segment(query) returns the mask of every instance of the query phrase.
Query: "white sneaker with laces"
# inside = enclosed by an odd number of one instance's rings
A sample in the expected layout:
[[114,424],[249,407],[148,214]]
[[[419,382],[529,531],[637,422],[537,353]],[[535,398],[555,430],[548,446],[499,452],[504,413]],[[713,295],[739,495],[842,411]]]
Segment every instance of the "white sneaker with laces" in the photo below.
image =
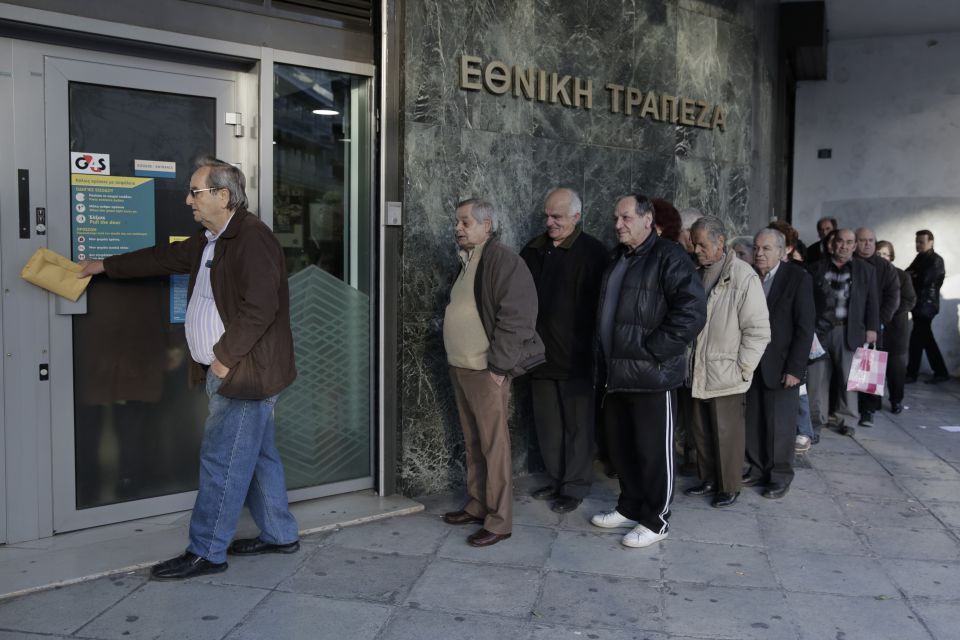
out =
[[660,533],[656,533],[642,525],[638,525],[631,531],[622,537],[621,543],[625,546],[635,548],[641,548],[649,546],[668,537],[668,532]]
[[805,435],[797,435],[795,441],[795,451],[800,453],[808,451],[811,447],[811,438]]
[[628,526],[631,527],[638,525],[636,521],[626,518],[615,509],[612,511],[594,515],[591,519],[591,523],[596,526],[603,528],[615,528]]

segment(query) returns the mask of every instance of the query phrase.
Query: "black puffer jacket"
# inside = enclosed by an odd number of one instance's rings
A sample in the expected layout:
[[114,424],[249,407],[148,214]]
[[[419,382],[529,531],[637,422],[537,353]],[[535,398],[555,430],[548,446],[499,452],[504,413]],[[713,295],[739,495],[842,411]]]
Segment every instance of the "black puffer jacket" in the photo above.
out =
[[931,319],[939,313],[940,301],[940,289],[945,277],[945,267],[943,259],[932,250],[918,254],[906,270],[911,277],[917,300],[912,312],[915,318]]
[[[614,250],[602,282],[598,326],[602,331],[603,306],[610,300],[616,300],[610,358],[605,357],[599,339],[596,346],[598,382],[606,392],[653,392],[675,389],[683,383],[685,368],[685,349],[699,334],[706,322],[706,295],[691,259],[677,243],[652,234],[632,253],[622,244]],[[607,290],[609,276],[617,262],[625,256],[628,262],[618,297]]]

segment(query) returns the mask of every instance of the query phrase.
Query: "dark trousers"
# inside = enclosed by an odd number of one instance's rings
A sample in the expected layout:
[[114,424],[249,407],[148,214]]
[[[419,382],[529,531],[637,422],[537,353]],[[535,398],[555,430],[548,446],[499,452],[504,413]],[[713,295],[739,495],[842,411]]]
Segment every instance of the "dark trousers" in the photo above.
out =
[[922,358],[924,351],[935,376],[947,376],[948,372],[941,352],[936,342],[932,329],[932,318],[915,318],[913,320],[913,328],[910,336],[909,349],[909,360],[907,368],[907,377],[917,378]]
[[[818,433],[827,423],[831,412],[838,419],[851,426],[856,424],[859,419],[857,392],[845,390],[854,352],[847,347],[845,340],[845,326],[838,326],[831,329],[829,333],[821,339],[821,344],[828,354],[809,364],[807,386],[812,426]],[[830,402],[831,390],[836,394],[836,406],[832,408]]]
[[654,532],[662,533],[667,531],[673,492],[674,473],[672,449],[674,416],[676,409],[676,396],[674,390],[649,393],[616,393],[606,395],[603,404],[603,419],[611,460],[618,474],[621,492],[616,510],[624,516],[638,522]]
[[745,394],[740,393],[708,399],[693,399],[693,432],[697,454],[698,475],[701,482],[714,482],[719,491],[725,493],[736,493],[740,491],[743,468],[745,444]]
[[789,486],[794,476],[793,464],[795,449],[796,420],[799,408],[799,387],[771,389],[767,388],[756,374],[746,397],[746,457],[749,467],[748,474],[767,483],[781,483]]
[[905,313],[894,317],[889,328],[885,331],[885,345],[888,353],[887,370],[887,384],[891,403],[899,403],[903,401],[904,394],[908,347],[908,319]]
[[594,419],[593,387],[590,380],[581,379],[556,380],[552,379],[531,379],[534,419],[540,451],[547,474],[556,491],[560,494],[582,499],[589,493],[593,475]]

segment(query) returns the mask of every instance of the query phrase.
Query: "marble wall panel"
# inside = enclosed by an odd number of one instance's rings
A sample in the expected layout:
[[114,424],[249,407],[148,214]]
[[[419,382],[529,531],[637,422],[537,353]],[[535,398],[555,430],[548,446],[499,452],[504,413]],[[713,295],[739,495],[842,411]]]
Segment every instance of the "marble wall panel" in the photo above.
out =
[[[401,267],[401,418],[398,468],[403,492],[413,494],[444,490],[464,483],[463,445],[446,366],[442,340],[442,321],[449,285],[457,270],[451,218],[456,201],[471,196],[491,197],[502,209],[501,241],[517,250],[542,230],[542,199],[555,186],[571,186],[582,194],[585,229],[612,247],[616,240],[610,220],[617,196],[636,191],[673,200],[679,209],[691,205],[724,218],[733,236],[750,228],[750,209],[765,210],[767,195],[756,195],[769,170],[756,165],[772,157],[757,148],[770,102],[773,83],[760,83],[752,0],[546,0],[406,0],[404,72],[404,186],[405,218]],[[594,108],[589,110],[459,89],[459,59],[464,54],[594,80]],[[722,100],[727,107],[726,132],[704,131],[610,112],[606,82],[706,100]],[[510,422],[515,471],[525,473],[532,432],[528,385],[517,381]],[[755,101],[764,111],[755,114]]]

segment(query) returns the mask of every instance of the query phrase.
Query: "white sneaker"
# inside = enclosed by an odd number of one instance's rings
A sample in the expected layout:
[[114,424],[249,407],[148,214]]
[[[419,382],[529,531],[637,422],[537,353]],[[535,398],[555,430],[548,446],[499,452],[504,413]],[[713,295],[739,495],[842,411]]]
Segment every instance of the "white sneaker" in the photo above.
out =
[[662,533],[656,533],[642,525],[638,525],[631,531],[622,537],[621,543],[626,547],[641,548],[649,546],[666,538],[668,534],[666,532]]
[[636,521],[626,518],[615,509],[613,511],[594,515],[591,519],[591,523],[596,526],[604,528],[633,527],[639,524]]
[[811,447],[811,438],[807,436],[803,435],[797,435],[795,441],[795,452],[801,453],[809,451]]

